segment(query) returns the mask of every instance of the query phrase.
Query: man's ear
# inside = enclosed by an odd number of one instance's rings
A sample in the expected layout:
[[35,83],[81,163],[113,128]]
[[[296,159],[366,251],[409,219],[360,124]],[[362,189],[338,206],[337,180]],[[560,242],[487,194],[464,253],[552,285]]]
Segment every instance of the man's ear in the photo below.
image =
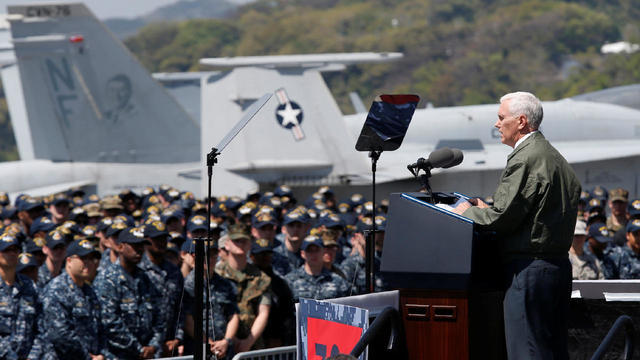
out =
[[519,121],[518,128],[519,130],[523,130],[529,128],[528,119],[526,115],[523,114],[518,117],[518,123]]

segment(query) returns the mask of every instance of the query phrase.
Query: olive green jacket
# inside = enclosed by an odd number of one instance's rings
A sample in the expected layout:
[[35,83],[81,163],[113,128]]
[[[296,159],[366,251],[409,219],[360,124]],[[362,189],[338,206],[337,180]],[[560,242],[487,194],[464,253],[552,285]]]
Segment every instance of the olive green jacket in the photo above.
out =
[[577,216],[578,202],[581,190],[581,186],[572,168],[562,156],[544,137],[541,132],[536,132],[519,144],[508,157],[506,166],[494,196],[494,204],[488,208],[473,207],[465,211],[462,215],[473,220],[482,227],[496,232],[501,242],[501,248],[505,262],[516,258],[545,258],[568,257],[567,252],[571,245]]

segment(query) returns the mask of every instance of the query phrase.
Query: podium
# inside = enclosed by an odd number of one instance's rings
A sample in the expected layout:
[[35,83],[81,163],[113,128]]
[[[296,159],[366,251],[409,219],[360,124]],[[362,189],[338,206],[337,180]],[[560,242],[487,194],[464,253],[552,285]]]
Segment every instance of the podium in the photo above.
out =
[[390,196],[389,213],[381,264],[381,273],[389,287],[400,290],[400,310],[407,338],[409,359],[506,359],[502,306],[502,276],[497,242],[491,234],[479,231],[473,221],[434,204],[453,205],[462,195],[458,194],[433,193],[433,202],[426,193],[395,193]]

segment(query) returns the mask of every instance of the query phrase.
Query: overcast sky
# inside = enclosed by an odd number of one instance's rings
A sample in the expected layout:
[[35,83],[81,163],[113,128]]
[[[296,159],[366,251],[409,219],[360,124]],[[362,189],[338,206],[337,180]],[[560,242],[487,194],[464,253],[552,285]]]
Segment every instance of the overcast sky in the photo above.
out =
[[[82,0],[94,13],[98,18],[103,19],[118,17],[130,18],[145,14],[161,6],[176,2],[179,0]],[[40,3],[47,3],[52,1],[32,0],[0,0],[0,13],[6,13],[7,5],[14,5]],[[65,2],[79,2],[72,0],[68,0]]]

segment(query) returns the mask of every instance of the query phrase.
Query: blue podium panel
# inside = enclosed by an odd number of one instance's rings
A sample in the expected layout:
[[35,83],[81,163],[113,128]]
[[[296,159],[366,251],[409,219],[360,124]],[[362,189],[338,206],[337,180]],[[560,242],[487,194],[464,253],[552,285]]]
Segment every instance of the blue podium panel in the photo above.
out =
[[[390,285],[397,288],[464,289],[468,287],[470,276],[472,272],[474,229],[473,221],[427,202],[427,196],[423,193],[395,193],[390,196],[388,220],[382,256],[381,270]],[[434,194],[437,203],[437,194]]]

